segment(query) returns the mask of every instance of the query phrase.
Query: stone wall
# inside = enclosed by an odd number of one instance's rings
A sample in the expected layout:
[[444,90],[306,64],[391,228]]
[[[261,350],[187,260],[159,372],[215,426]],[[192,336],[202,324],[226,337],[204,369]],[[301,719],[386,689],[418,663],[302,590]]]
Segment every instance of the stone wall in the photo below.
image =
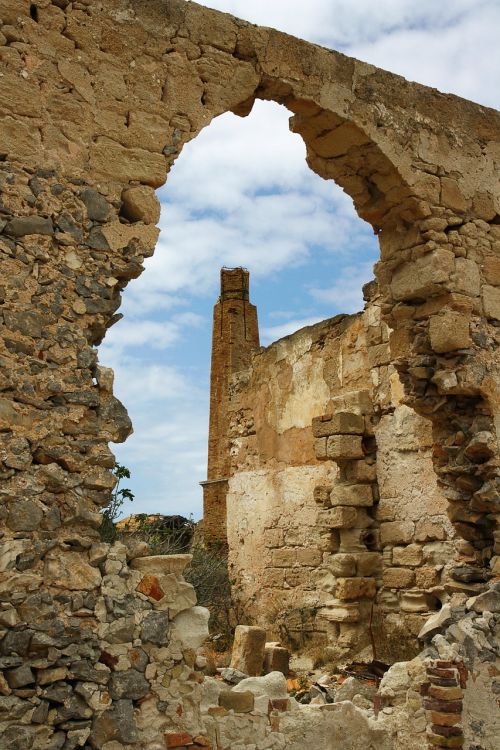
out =
[[[112,395],[112,373],[98,365],[96,348],[109,327],[118,320],[121,289],[140,273],[157,240],[158,203],[154,194],[186,143],[223,111],[247,115],[255,98],[272,99],[293,112],[292,126],[305,140],[310,168],[341,185],[380,237],[381,259],[376,268],[383,320],[391,325],[390,359],[400,374],[408,406],[432,420],[434,467],[450,501],[453,524],[464,541],[460,551],[464,564],[452,573],[460,587],[465,576],[475,585],[498,566],[498,418],[499,226],[500,115],[492,110],[422,87],[347,57],[181,0],[80,0],[0,0],[0,118],[1,390],[0,406],[2,503],[1,654],[6,675],[1,695],[3,744],[16,750],[87,746],[109,750],[179,746],[183,730],[198,737],[198,687],[191,657],[174,644],[164,652],[166,613],[176,602],[181,579],[141,582],[122,549],[102,550],[98,538],[99,510],[111,495],[113,457],[106,444],[125,439],[131,428],[126,412]],[[159,630],[142,629],[150,616]],[[164,576],[158,560],[152,577]]]
[[387,358],[388,329],[381,324],[378,299],[372,297],[363,314],[333,318],[293,334],[254,354],[251,367],[234,376],[230,388],[230,477],[227,496],[229,553],[235,593],[248,617],[273,630],[276,636],[287,639],[295,647],[329,645],[342,653],[359,651],[371,641],[367,625],[371,620],[379,654],[391,660],[418,649],[417,635],[425,618],[447,598],[448,569],[456,554],[453,528],[446,514],[447,502],[438,486],[432,464],[432,432],[430,423],[401,402],[403,391],[396,371]]

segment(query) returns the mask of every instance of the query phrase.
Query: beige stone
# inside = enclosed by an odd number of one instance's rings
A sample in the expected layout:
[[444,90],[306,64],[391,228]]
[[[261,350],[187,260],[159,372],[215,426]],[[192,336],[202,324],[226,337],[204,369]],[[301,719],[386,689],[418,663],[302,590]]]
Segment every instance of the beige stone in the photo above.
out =
[[476,296],[480,294],[480,275],[478,265],[474,261],[458,257],[455,262],[454,286],[456,291],[465,294],[472,296]]
[[336,597],[341,600],[357,600],[361,598],[374,598],[376,590],[375,580],[372,578],[356,578],[339,578],[337,582],[336,591]]
[[485,279],[488,284],[494,286],[500,286],[500,257],[494,256],[489,256],[484,259],[483,271]]
[[423,567],[415,571],[416,581],[416,585],[420,588],[427,590],[433,587],[438,585],[440,581],[440,575],[439,571],[434,568],[428,567]]
[[441,181],[441,203],[455,211],[460,212],[464,212],[468,206],[468,202],[463,195],[456,180],[442,176]]
[[351,485],[343,484],[337,484],[332,490],[330,494],[331,506],[359,506],[368,507],[373,504],[373,496],[371,484],[355,484]]
[[332,415],[328,415],[314,418],[312,423],[313,435],[317,438],[333,435],[347,434],[360,435],[364,434],[364,420],[362,416],[353,413],[345,412],[339,412]]
[[317,516],[317,522],[319,526],[324,526],[330,528],[351,528],[355,526],[358,518],[358,513],[355,507],[336,507],[325,510],[319,512]]
[[392,522],[385,522],[380,525],[381,541],[383,545],[393,545],[411,542],[414,530],[414,523],[407,521],[396,521]]
[[334,576],[341,577],[353,577],[356,573],[356,556],[349,554],[344,554],[340,553],[329,557],[328,562],[328,568]]
[[383,573],[383,585],[387,588],[397,588],[395,589],[407,588],[413,585],[415,578],[415,572],[406,568],[395,568],[387,568]]
[[315,567],[321,564],[322,560],[322,554],[320,550],[308,548],[298,548],[296,552],[296,558],[299,565],[307,566],[311,567]]
[[93,567],[88,563],[84,554],[77,552],[67,552],[59,551],[57,555],[46,556],[44,573],[45,579],[52,585],[61,588],[67,588],[71,590],[91,590],[97,588],[101,582],[101,574],[98,568]]
[[409,262],[397,268],[392,278],[391,285],[392,294],[396,300],[414,299],[421,297],[426,297],[443,289],[447,289],[452,275],[455,269],[455,256],[451,251],[440,248],[420,258],[413,262]]
[[472,344],[469,328],[469,317],[456,312],[448,311],[445,313],[431,317],[429,324],[429,332],[432,349],[439,353],[444,353],[467,348]]
[[364,454],[362,446],[362,441],[361,437],[353,435],[335,435],[327,438],[327,443],[326,452],[329,459],[356,459],[363,458]]
[[266,640],[266,631],[259,627],[255,626],[237,625],[235,632],[230,665],[232,669],[236,669],[250,676],[257,676],[262,673]]
[[255,695],[250,691],[240,692],[236,692],[229,690],[223,690],[219,696],[219,706],[228,710],[232,710],[238,713],[248,713],[254,710]]
[[500,289],[489,285],[484,285],[482,291],[482,295],[484,310],[486,317],[491,319],[500,320]]
[[144,185],[139,185],[127,189],[122,192],[122,214],[128,219],[135,222],[139,221],[148,224],[157,224],[159,220],[161,207],[158,199],[153,189]]
[[91,147],[90,151],[91,167],[99,176],[122,182],[138,181],[155,188],[160,187],[165,181],[167,168],[165,159],[162,154],[155,154],[140,148],[126,148],[108,138],[101,137]]
[[416,544],[411,544],[405,547],[394,547],[392,551],[392,561],[395,566],[407,566],[414,567],[421,564],[423,557],[423,551],[421,546]]
[[380,553],[376,552],[361,552],[356,555],[356,564],[357,574],[360,576],[368,576],[376,574],[380,569],[382,565],[382,557]]

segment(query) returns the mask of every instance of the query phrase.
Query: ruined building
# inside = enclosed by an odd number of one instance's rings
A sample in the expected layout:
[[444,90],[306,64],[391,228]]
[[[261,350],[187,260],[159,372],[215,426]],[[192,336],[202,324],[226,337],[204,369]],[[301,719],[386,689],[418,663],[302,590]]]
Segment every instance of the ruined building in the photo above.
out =
[[460,560],[461,543],[447,514],[448,503],[432,466],[432,424],[405,404],[402,383],[390,358],[389,329],[382,319],[381,304],[375,282],[364,287],[367,301],[364,313],[338,316],[297,332],[261,350],[254,307],[248,303],[248,273],[241,269],[221,270],[221,296],[214,309],[209,456],[209,481],[205,484],[204,523],[207,539],[228,546],[234,590],[247,617],[297,646],[327,644],[341,654],[357,654],[374,640],[377,653],[392,662],[419,651],[417,636],[427,618],[444,604],[452,590],[477,591],[490,574],[467,558]]
[[[204,747],[237,750],[357,748],[419,750],[423,746],[495,750],[498,736],[499,501],[500,121],[499,112],[415,84],[345,56],[182,0],[0,0],[0,250],[2,263],[0,381],[0,746],[9,750],[151,750]],[[270,611],[269,601],[278,591],[289,611],[309,609],[303,628],[326,644],[337,641],[344,650],[365,634],[367,613],[397,641],[405,628],[413,656],[419,627],[421,651],[412,661],[396,663],[384,677],[372,708],[349,702],[299,708],[279,692],[270,698],[228,688],[204,674],[197,650],[207,635],[207,611],[195,605],[194,590],[181,577],[187,556],[151,557],[141,545],[103,545],[99,536],[100,512],[114,484],[111,442],[124,441],[132,428],[125,409],[113,395],[113,373],[98,361],[96,348],[118,317],[121,290],[140,273],[158,238],[159,205],[155,193],[186,144],[222,112],[248,115],[256,98],[273,100],[291,111],[291,128],[303,137],[311,170],[341,186],[380,239],[380,257],[364,313],[327,321],[249,355],[258,342],[255,314],[246,298],[244,274],[229,280],[219,303],[221,330],[250,345],[220,368],[220,390],[229,382],[225,419],[230,450],[213,446],[205,500],[223,523],[226,500],[228,544],[239,586],[256,616]],[[251,527],[245,508],[256,504]]]

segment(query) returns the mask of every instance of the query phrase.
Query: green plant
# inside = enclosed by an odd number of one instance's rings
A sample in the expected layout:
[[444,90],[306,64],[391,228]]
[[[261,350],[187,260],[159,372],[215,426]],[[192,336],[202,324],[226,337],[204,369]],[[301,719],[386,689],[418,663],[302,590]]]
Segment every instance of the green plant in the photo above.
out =
[[116,541],[118,534],[115,523],[121,508],[126,500],[133,501],[135,496],[129,488],[120,487],[122,479],[130,479],[130,470],[126,467],[120,464],[116,463],[112,471],[117,480],[116,484],[111,494],[111,498],[108,504],[103,507],[102,512],[102,520],[100,530],[100,534],[103,541],[108,542],[112,542]]
[[228,569],[227,552],[224,547],[212,546],[208,548],[198,542],[190,550],[193,557],[184,574],[185,579],[194,586],[197,596],[197,603],[210,611],[209,629],[211,634],[215,650],[223,651],[229,648],[231,644],[237,619],[231,595],[231,582]]

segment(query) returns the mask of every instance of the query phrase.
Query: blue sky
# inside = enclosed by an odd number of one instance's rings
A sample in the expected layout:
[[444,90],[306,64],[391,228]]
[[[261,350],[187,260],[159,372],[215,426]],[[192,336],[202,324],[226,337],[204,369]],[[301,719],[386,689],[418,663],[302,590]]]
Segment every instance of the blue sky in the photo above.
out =
[[[362,308],[361,286],[370,279],[379,248],[370,228],[356,216],[349,198],[332,182],[323,181],[307,168],[303,140],[288,131],[288,111],[271,102],[257,102],[251,115],[243,120],[230,114],[219,117],[184,149],[159,195],[162,205],[160,244],[141,277],[128,285],[123,298],[124,318],[109,331],[99,351],[100,362],[115,369],[115,394],[125,403],[134,424],[134,433],[125,444],[112,446],[118,461],[128,466],[133,475],[127,483],[137,498],[123,509],[125,513],[152,512],[201,516],[201,480],[205,479],[212,305],[217,298],[220,266],[244,265],[251,271],[251,298],[258,307],[262,341],[264,345],[305,325],[342,312],[353,312]],[[319,0],[214,0],[203,4],[323,44],[425,84],[495,107],[500,108],[500,44],[500,0],[456,0],[438,3],[432,0]]]

